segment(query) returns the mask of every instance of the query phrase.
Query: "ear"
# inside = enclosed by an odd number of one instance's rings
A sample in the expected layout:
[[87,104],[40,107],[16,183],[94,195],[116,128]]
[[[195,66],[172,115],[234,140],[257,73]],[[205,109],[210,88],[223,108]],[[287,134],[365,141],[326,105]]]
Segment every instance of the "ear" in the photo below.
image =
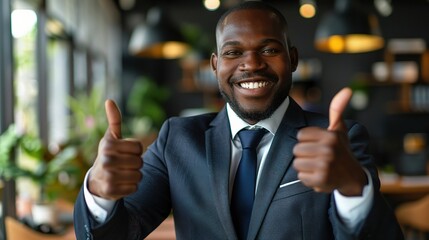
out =
[[293,47],[290,47],[289,51],[291,67],[291,71],[294,72],[296,71],[298,64],[298,60],[299,58],[297,48],[292,46]]
[[216,76],[217,68],[217,62],[218,58],[216,54],[214,53],[212,53],[210,60],[211,70],[212,68],[212,70],[215,74]]

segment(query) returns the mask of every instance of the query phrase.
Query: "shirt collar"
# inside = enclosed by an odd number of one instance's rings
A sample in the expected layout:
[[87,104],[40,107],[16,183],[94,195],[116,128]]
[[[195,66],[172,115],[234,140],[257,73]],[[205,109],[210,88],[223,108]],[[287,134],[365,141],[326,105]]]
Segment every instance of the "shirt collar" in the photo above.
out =
[[275,135],[276,132],[285,113],[288,107],[290,101],[288,96],[269,118],[260,121],[254,125],[250,125],[239,117],[232,109],[228,103],[227,106],[227,112],[230,123],[231,129],[231,134],[233,140],[237,133],[244,128],[250,128],[248,129],[257,128],[264,128],[268,130],[271,134]]

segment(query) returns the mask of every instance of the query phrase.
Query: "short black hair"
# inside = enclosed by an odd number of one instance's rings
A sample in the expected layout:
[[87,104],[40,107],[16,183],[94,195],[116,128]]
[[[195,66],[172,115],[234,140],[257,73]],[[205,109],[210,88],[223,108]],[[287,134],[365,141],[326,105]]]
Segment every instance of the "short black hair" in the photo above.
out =
[[287,37],[287,42],[290,47],[291,43],[289,35],[288,24],[286,19],[284,15],[276,8],[270,4],[267,3],[262,1],[256,0],[250,1],[245,1],[229,9],[224,13],[222,15],[219,19],[216,25],[216,32],[220,30],[222,24],[227,16],[232,13],[241,10],[245,10],[249,9],[262,10],[272,13],[276,16],[277,16],[283,26],[285,32]]
[[229,9],[224,13],[222,15],[219,19],[216,26],[216,31],[218,31],[227,16],[232,13],[241,10],[248,10],[246,9],[255,10],[264,10],[272,13],[276,15],[280,21],[281,24],[283,25],[284,29],[288,36],[287,39],[289,46],[290,44],[290,40],[288,30],[288,24],[286,19],[284,16],[278,9],[271,5],[265,2],[256,0],[252,0],[254,1],[245,1],[237,5],[236,5]]

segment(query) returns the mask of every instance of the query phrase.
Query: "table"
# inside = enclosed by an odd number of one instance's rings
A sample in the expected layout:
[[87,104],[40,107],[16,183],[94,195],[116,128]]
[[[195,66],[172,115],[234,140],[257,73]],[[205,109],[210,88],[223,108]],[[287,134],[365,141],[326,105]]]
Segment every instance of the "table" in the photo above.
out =
[[401,176],[393,174],[380,174],[381,188],[381,192],[387,194],[412,194],[416,193],[429,194],[429,176]]
[[381,173],[379,174],[381,185],[380,190],[381,192],[391,204],[394,207],[402,203],[417,200],[429,194],[429,176],[402,176],[395,174],[391,174]]

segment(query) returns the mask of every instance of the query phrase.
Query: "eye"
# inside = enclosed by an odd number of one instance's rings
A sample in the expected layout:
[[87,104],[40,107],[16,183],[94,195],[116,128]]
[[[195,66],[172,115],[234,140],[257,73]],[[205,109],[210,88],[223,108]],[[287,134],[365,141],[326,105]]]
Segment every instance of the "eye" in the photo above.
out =
[[265,48],[267,49],[263,49],[262,52],[263,55],[271,56],[276,55],[281,51],[275,48]]
[[222,56],[226,57],[231,58],[237,57],[242,55],[242,52],[237,50],[227,50],[223,52],[222,55]]

